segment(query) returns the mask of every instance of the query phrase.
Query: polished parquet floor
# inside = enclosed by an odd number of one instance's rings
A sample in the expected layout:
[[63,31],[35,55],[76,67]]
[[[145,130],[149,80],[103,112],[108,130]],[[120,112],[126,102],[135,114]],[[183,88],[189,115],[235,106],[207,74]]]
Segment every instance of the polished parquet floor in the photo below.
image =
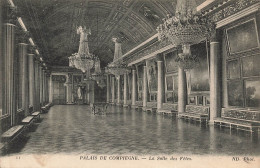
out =
[[140,155],[175,154],[199,154],[206,155],[210,154],[239,155],[247,154],[248,155],[260,155],[260,145],[259,141],[254,141],[243,133],[239,134],[235,133],[230,134],[228,130],[221,130],[212,126],[206,127],[165,116],[149,114],[119,107],[108,107],[109,115],[99,116],[91,114],[90,107],[83,105],[57,105],[52,107],[47,114],[42,114],[42,118],[41,122],[34,125],[26,137],[20,139],[17,143],[12,146],[10,151],[4,155],[23,154],[55,154],[59,153],[74,154],[136,154]]

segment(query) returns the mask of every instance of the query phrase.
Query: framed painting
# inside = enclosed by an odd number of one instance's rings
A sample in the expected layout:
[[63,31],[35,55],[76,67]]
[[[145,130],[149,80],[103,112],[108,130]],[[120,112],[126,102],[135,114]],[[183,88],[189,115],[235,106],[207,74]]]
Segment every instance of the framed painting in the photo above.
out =
[[165,83],[166,87],[166,91],[173,91],[174,90],[174,86],[173,81],[174,83],[173,76],[171,75],[169,76],[167,76],[165,77],[166,81]]
[[242,23],[241,23],[226,30],[226,34],[227,38],[229,53],[232,54],[233,54],[245,51],[259,47],[259,39],[257,29],[256,22],[255,18],[254,18]]
[[138,93],[138,101],[142,101],[142,93]]
[[240,63],[238,59],[234,60],[232,60],[227,62],[227,78],[230,79],[235,79],[240,78]]
[[173,78],[173,83],[174,87],[173,87],[175,91],[178,91],[178,75],[174,75]]
[[137,74],[138,78],[143,78],[143,69],[144,65],[143,64],[139,64],[138,66],[137,64]]
[[138,80],[138,91],[141,92],[143,87],[143,80],[144,79],[140,78]]
[[178,92],[176,91],[174,91],[173,94],[174,103],[178,103]]
[[245,92],[246,106],[249,107],[255,107],[259,108],[260,106],[260,78],[256,79],[248,80],[245,80]]
[[153,58],[152,60],[148,60],[147,63],[147,74],[148,86],[150,94],[152,92],[156,92],[157,90],[157,83],[158,85],[157,78],[157,71],[158,71],[156,62]]
[[202,44],[193,45],[191,48],[191,50],[192,54],[197,55],[199,59],[199,62],[197,66],[188,72],[189,73],[191,74],[187,75],[190,77],[186,80],[190,80],[189,84],[192,93],[196,92],[200,92],[209,91],[210,88],[209,83],[209,65],[207,56],[206,43],[200,43]]
[[130,94],[132,91],[132,73],[129,73],[128,76],[128,88]]
[[170,52],[164,55],[165,68],[166,72],[167,73],[171,73],[178,72],[178,65],[176,61],[175,60],[177,56],[178,52],[177,50]]
[[242,81],[238,80],[231,80],[227,82],[228,86],[228,104],[231,106],[235,106],[242,107],[244,106],[243,89],[243,85]]
[[251,56],[242,58],[242,73],[243,77],[249,77],[256,76],[260,76],[260,65],[259,67],[260,60],[260,55],[254,55],[256,56]]

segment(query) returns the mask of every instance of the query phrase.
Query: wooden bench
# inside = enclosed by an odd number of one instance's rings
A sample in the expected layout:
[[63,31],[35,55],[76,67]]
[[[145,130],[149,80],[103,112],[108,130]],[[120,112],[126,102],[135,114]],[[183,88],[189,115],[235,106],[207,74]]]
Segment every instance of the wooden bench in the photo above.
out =
[[42,108],[41,106],[41,112],[43,113],[47,113],[48,111],[48,107],[47,106],[43,106]]
[[123,108],[124,107],[128,108],[131,107],[131,100],[127,100],[126,104],[123,104]]
[[41,112],[43,113],[47,113],[52,105],[52,103],[50,103],[46,104],[46,105],[41,107]]
[[128,104],[123,104],[124,109],[125,108],[128,108],[132,105]]
[[143,104],[143,102],[141,101],[137,101],[136,100],[135,105],[131,105],[131,108],[133,108],[137,110],[142,110]]
[[39,121],[40,119],[40,112],[38,111],[31,114],[31,116],[35,117],[33,118]]
[[123,106],[123,104],[121,103],[116,103],[117,106]]
[[157,111],[157,102],[147,102],[147,106],[146,107],[142,107],[143,111],[152,113]]
[[17,125],[12,127],[2,134],[1,138],[1,142],[3,142],[3,147],[8,148],[8,145],[13,141],[19,137],[21,135],[22,135],[23,130],[24,126],[25,125]]
[[144,106],[143,111],[149,112],[147,113],[152,113],[156,112],[157,108],[155,107],[145,107]]
[[220,118],[214,118],[214,124],[220,126],[220,128],[222,127],[226,127],[230,128],[231,131],[234,127],[234,129],[247,131],[251,133],[251,134],[256,133],[258,133],[260,128],[260,122],[258,121],[244,120],[231,118],[223,117],[225,118],[218,117]]
[[176,111],[164,109],[160,109],[156,111],[158,112],[156,113],[163,115],[176,116],[177,116],[178,112]]
[[186,113],[179,113],[178,116],[180,118],[184,118],[185,120],[189,120],[201,122],[201,123],[204,122],[208,122],[208,115],[204,114],[192,113],[188,113],[184,112]]
[[158,109],[157,112],[158,114],[165,115],[173,116],[177,116],[178,112],[178,105],[176,104],[167,103],[163,103],[163,105],[162,109]]
[[21,123],[21,124],[25,126],[25,130],[26,129],[30,128],[33,123],[34,116],[28,116],[22,120]]
[[115,105],[116,104],[112,102],[108,103],[111,105]]
[[220,128],[224,127],[228,127],[231,131],[234,127],[234,129],[247,131],[251,133],[251,135],[254,133],[258,134],[258,133],[260,129],[260,111],[258,110],[253,110],[241,108],[222,108],[221,115],[221,117],[215,118],[214,119],[214,124],[219,126]]
[[202,123],[203,122],[204,122],[208,123],[209,117],[209,106],[202,106],[190,105],[186,105],[186,107],[185,112],[182,113],[178,113],[178,118],[182,118],[188,120],[198,121]]

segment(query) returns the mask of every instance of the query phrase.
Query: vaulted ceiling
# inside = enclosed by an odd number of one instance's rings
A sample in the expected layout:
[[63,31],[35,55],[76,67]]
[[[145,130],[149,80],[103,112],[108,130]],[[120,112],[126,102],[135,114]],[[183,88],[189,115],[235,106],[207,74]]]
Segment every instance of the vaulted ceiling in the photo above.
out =
[[[68,57],[73,53],[77,52],[79,44],[79,36],[76,32],[76,28],[79,26],[85,26],[91,29],[91,34],[89,37],[89,47],[91,52],[100,57],[102,65],[105,65],[113,60],[114,44],[111,40],[111,38],[116,36],[122,38],[122,49],[124,53],[130,50],[156,33],[156,28],[161,22],[168,12],[174,14],[177,0],[13,0],[21,13],[21,16],[30,32],[44,59],[49,65],[68,65]],[[201,4],[204,0],[196,0],[197,5]]]

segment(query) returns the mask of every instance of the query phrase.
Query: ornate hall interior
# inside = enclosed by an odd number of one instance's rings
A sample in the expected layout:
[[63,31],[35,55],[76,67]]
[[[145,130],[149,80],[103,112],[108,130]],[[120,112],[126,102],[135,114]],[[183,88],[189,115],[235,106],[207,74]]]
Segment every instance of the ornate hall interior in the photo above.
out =
[[260,33],[260,0],[254,0],[0,0],[0,136],[0,156],[5,157],[20,154],[78,154],[123,155],[127,154],[142,155],[176,154],[197,155],[252,155],[260,156]]

